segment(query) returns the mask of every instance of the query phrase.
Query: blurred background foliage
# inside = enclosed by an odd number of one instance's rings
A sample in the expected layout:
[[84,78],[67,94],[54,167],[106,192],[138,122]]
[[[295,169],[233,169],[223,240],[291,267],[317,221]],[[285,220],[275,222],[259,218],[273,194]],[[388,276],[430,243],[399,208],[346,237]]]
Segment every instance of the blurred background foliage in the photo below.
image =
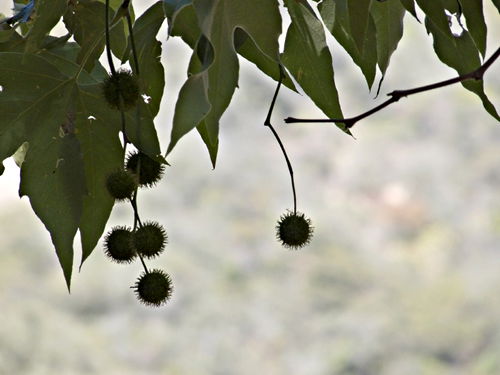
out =
[[[107,261],[99,248],[74,279],[72,294],[68,296],[48,234],[31,211],[28,200],[17,198],[18,168],[9,160],[0,182],[0,318],[0,375],[85,374],[187,374],[402,375],[496,375],[500,373],[500,151],[500,127],[483,109],[478,99],[458,85],[406,99],[354,127],[355,141],[331,125],[283,125],[282,118],[321,116],[305,98],[283,90],[273,117],[295,167],[300,209],[314,221],[315,235],[310,246],[296,252],[284,250],[275,240],[275,220],[292,204],[288,173],[280,151],[268,129],[262,125],[275,85],[243,61],[240,87],[228,112],[223,117],[218,167],[213,171],[201,141],[192,132],[172,154],[166,175],[157,188],[141,193],[139,201],[142,217],[162,222],[169,234],[167,253],[154,263],[171,274],[175,284],[174,296],[167,306],[156,310],[138,305],[130,287],[140,272],[140,265],[118,266]],[[402,44],[395,54],[380,97],[374,102],[359,71],[331,38],[337,84],[345,114],[356,114],[384,99],[383,94],[397,88],[408,88],[455,76],[433,56],[431,38],[408,16]],[[176,39],[167,40],[162,28],[163,57],[167,73],[167,89],[157,125],[163,145],[168,143],[175,97],[185,77],[189,50]],[[500,103],[500,63],[487,72],[487,91],[493,103]],[[132,213],[127,205],[116,205],[109,226],[132,223]],[[495,49],[500,38],[500,26],[490,21],[489,50]],[[486,1],[486,19],[499,19],[496,10]],[[137,7],[144,10],[151,2],[145,1]]]

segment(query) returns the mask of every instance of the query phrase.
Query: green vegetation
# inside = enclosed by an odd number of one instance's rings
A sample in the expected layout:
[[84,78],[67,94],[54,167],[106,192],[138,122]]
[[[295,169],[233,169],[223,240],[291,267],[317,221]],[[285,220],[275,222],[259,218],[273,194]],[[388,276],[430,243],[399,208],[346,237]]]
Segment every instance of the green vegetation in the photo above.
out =
[[[301,208],[313,219],[315,235],[308,247],[298,252],[287,251],[274,241],[276,213],[290,208],[288,178],[280,155],[262,122],[276,83],[259,76],[258,69],[242,60],[239,85],[232,106],[221,120],[221,143],[216,170],[212,170],[196,134],[188,134],[169,157],[168,178],[158,182],[155,189],[141,191],[141,213],[169,228],[169,255],[151,259],[151,269],[167,269],[175,282],[175,291],[166,308],[154,310],[136,303],[131,289],[142,270],[139,261],[124,267],[108,263],[102,240],[79,274],[76,267],[71,295],[65,290],[47,232],[33,214],[27,198],[17,199],[19,172],[12,159],[6,159],[1,185],[0,302],[3,323],[0,327],[0,374],[28,375],[57,374],[204,374],[391,375],[497,375],[500,371],[499,245],[500,239],[499,152],[500,133],[496,119],[479,110],[481,101],[458,87],[448,87],[412,98],[361,122],[355,129],[356,141],[327,125],[289,125],[279,130],[295,167]],[[454,76],[454,72],[439,64],[432,50],[432,38],[414,18],[405,17],[405,38],[394,55],[382,89],[417,86]],[[327,34],[327,43],[333,47],[335,76],[344,112],[357,113],[370,106],[373,95],[365,92],[363,78],[351,65],[351,59]],[[166,73],[168,95],[157,118],[158,139],[167,139],[175,107],[168,104],[182,86],[191,52],[174,37],[165,45],[167,58],[183,64],[171,65]],[[102,154],[98,183],[105,187],[105,175],[124,166],[119,139],[120,115],[118,111],[109,123],[98,116],[91,122],[115,136],[114,152]],[[282,89],[272,119],[289,116],[320,117],[310,101]],[[489,69],[484,85],[493,103],[499,103],[499,64]],[[496,9],[485,1],[485,14],[489,27],[489,46],[500,39]],[[128,206],[116,205],[106,226],[130,224],[132,213]],[[79,94],[89,104],[100,91],[87,93],[83,87]],[[134,112],[127,114],[127,125],[133,128]],[[85,221],[94,225],[103,219],[98,215]],[[105,165],[110,159],[116,161],[111,169]]]
[[[142,225],[132,179],[111,172],[122,168],[128,145],[136,149],[126,162],[126,168],[138,175],[139,186],[152,186],[159,180],[166,161],[181,138],[196,128],[215,168],[219,147],[219,122],[229,105],[238,85],[240,62],[246,60],[252,63],[265,75],[279,82],[264,124],[271,130],[285,156],[293,190],[293,213],[297,213],[297,199],[293,169],[285,148],[271,121],[281,83],[293,91],[302,90],[329,119],[301,119],[286,117],[285,122],[331,122],[350,135],[354,125],[405,97],[459,83],[478,96],[487,112],[496,119],[500,118],[484,87],[484,75],[500,55],[500,47],[487,58],[488,27],[484,13],[485,6],[500,9],[498,2],[483,4],[483,0],[355,0],[284,0],[282,4],[277,0],[162,0],[154,2],[136,18],[133,0],[18,0],[12,16],[0,19],[0,138],[0,162],[16,154],[21,170],[20,195],[29,197],[33,210],[49,231],[69,290],[73,266],[75,235],[80,234],[83,254],[81,264],[90,256],[103,232],[116,199],[130,201],[134,214],[134,230]],[[405,15],[419,22],[432,37],[434,52],[440,61],[456,70],[458,76],[414,88],[390,91],[386,101],[356,116],[344,118],[336,85],[332,54],[326,38],[331,34],[361,71],[370,90],[379,72],[377,95],[386,76],[391,59],[403,36]],[[167,19],[169,37],[180,37],[193,52],[187,67],[188,76],[177,95],[169,144],[163,157],[154,121],[158,114],[165,89],[165,67],[174,64],[169,60],[161,61],[162,46],[156,35]],[[277,235],[285,246],[299,247],[309,242],[311,233],[307,229],[308,234],[297,243],[286,243],[281,232]],[[98,59],[105,55],[109,73]],[[64,30],[59,36],[52,32],[56,26]],[[279,38],[283,32],[285,38],[281,46]]]

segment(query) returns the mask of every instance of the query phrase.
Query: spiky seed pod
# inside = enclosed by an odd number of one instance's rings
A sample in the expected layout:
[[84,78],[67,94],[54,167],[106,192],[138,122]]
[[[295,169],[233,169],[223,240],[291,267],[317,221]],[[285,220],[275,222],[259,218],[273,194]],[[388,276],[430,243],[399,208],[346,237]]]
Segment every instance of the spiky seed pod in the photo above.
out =
[[108,191],[113,198],[117,200],[123,200],[131,198],[138,185],[137,186],[137,181],[135,176],[127,170],[122,169],[118,169],[107,176],[106,183],[106,187]]
[[112,260],[118,263],[128,263],[132,262],[137,255],[137,253],[133,244],[133,232],[127,227],[118,226],[113,228],[105,237],[105,254]]
[[109,105],[113,108],[127,110],[135,106],[139,98],[140,94],[138,82],[136,78],[130,70],[120,70],[105,79],[102,85],[102,91],[105,98]]
[[164,171],[164,165],[141,152],[134,152],[128,156],[126,164],[126,168],[133,173],[138,176],[139,186],[146,186],[150,187],[160,180]]
[[159,255],[164,249],[167,242],[167,236],[166,232],[163,227],[159,224],[155,222],[147,222],[136,230],[133,237],[133,241],[135,248],[139,254],[145,257],[149,258],[153,258]]
[[298,249],[308,244],[312,238],[313,228],[310,219],[305,217],[303,213],[298,212],[294,213],[289,211],[279,218],[276,228],[277,234],[276,232],[277,239],[281,242],[283,246],[293,250]]
[[132,287],[135,291],[138,300],[146,305],[157,307],[167,302],[171,297],[173,290],[173,284],[169,275],[163,271],[158,269],[153,270],[148,272],[144,272],[137,280],[134,286]]

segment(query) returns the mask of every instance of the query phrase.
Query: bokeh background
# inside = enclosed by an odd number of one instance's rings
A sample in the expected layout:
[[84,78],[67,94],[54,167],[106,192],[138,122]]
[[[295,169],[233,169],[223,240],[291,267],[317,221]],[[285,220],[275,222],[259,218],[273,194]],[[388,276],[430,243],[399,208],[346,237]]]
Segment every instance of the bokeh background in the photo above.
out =
[[[242,60],[240,86],[221,123],[221,141],[217,168],[212,170],[204,145],[194,132],[183,139],[168,159],[171,164],[158,187],[139,193],[141,217],[163,223],[170,241],[165,254],[150,264],[170,273],[176,285],[172,301],[156,310],[138,304],[130,287],[141,272],[140,263],[122,267],[106,260],[101,243],[80,272],[75,268],[72,292],[69,296],[48,233],[31,210],[28,199],[18,197],[19,169],[9,159],[0,182],[0,375],[156,374],[181,375],[285,374],[304,375],[500,375],[500,125],[483,110],[479,99],[458,85],[410,97],[359,123],[354,130],[356,141],[330,125],[306,124],[284,125],[282,118],[323,116],[306,97],[282,90],[272,119],[288,149],[295,170],[300,210],[312,219],[316,231],[310,246],[298,251],[287,251],[275,241],[275,222],[292,204],[288,170],[271,132],[262,125],[276,84]],[[394,55],[379,98],[368,92],[361,73],[331,37],[335,72],[344,112],[352,116],[380,102],[388,91],[417,86],[452,77],[456,74],[438,61],[432,50],[432,41],[421,25],[407,15],[403,41]],[[167,40],[165,27],[161,34],[167,83],[162,111],[156,122],[164,150],[168,143],[175,99],[186,76],[189,49],[176,39]],[[499,13],[486,1],[490,53],[499,46],[500,32]],[[487,94],[500,108],[500,62],[487,71]],[[132,224],[131,209],[126,205],[115,205],[108,227]],[[135,1],[139,13],[154,1]],[[8,14],[11,1],[1,0],[0,11]],[[78,239],[75,263],[80,263]]]

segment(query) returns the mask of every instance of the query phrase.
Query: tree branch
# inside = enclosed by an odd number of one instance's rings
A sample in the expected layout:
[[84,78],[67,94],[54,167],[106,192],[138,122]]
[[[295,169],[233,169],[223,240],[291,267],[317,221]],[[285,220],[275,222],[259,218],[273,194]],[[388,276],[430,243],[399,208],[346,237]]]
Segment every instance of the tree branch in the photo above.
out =
[[361,114],[354,117],[341,119],[301,119],[290,117],[284,119],[285,123],[343,123],[347,128],[351,128],[359,121],[371,115],[396,102],[401,98],[450,85],[470,79],[478,80],[482,80],[486,71],[500,55],[500,46],[491,57],[487,60],[477,69],[471,72],[451,79],[411,89],[403,90],[396,90],[387,94],[390,98],[379,105]]

